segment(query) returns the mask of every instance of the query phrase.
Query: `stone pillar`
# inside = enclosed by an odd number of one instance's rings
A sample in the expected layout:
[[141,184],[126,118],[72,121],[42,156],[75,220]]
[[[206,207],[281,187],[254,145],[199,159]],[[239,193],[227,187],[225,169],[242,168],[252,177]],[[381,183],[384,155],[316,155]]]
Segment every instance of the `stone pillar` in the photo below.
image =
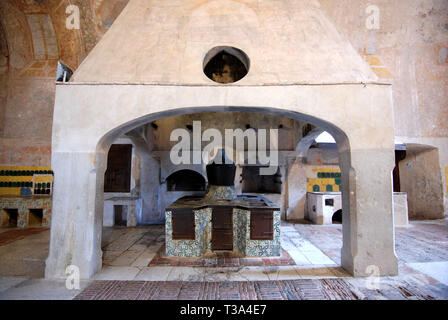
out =
[[237,194],[242,194],[242,183],[239,181],[242,181],[242,167],[241,165],[237,165],[236,167],[235,180],[235,184],[234,182],[235,188],[236,195]]
[[53,213],[51,225],[51,234],[49,255],[46,261],[45,278],[66,278],[65,270],[68,266],[73,265],[79,267],[81,280],[90,278],[102,268],[101,234],[102,230],[103,194],[104,173],[106,166],[107,154],[54,152],[52,156],[52,167],[55,173],[55,184],[53,198]]
[[403,192],[398,192],[393,194],[394,219],[394,225],[397,226],[407,226],[409,221],[408,214],[408,209],[407,194]]
[[142,223],[147,224],[157,224],[164,223],[165,219],[165,214],[160,205],[160,193],[159,195],[160,182],[159,178],[160,174],[160,162],[146,153],[141,153],[141,184],[140,189],[142,202]]
[[137,221],[136,223],[149,224],[157,224],[164,223],[165,219],[165,213],[160,206],[160,161],[151,156],[151,145],[136,132],[128,133],[128,137],[130,138],[139,154],[140,160],[140,178],[141,216],[141,221]]
[[394,156],[393,149],[362,149],[358,148],[350,153],[346,151],[340,154],[341,159],[343,198],[343,228],[344,238],[342,252],[342,266],[355,276],[368,276],[377,271],[382,276],[392,276],[398,274],[398,263],[394,246],[394,232],[392,190],[392,180],[391,173],[394,166]]
[[127,218],[127,227],[135,227],[137,226],[136,207],[135,202],[133,201],[134,203],[129,203],[128,207]]
[[106,201],[108,200],[104,201],[103,218],[103,226],[106,227],[113,227],[115,224],[114,203],[113,201]]

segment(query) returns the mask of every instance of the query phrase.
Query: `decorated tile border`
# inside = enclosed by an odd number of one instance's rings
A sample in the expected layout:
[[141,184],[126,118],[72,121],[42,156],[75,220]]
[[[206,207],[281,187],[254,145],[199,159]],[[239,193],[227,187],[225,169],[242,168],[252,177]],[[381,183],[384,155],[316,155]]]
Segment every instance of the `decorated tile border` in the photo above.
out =
[[238,250],[244,257],[246,253],[246,236],[248,220],[248,217],[250,217],[250,211],[236,208],[233,208],[233,244],[234,250]]
[[0,195],[22,196],[39,195],[52,195],[53,179],[53,173],[50,167],[38,167],[34,166],[26,167],[22,167],[0,166]]
[[340,169],[328,168],[316,168],[312,170],[316,173],[316,178],[307,178],[307,192],[341,192],[341,173]]
[[209,186],[205,197],[207,198],[218,199],[231,200],[236,198],[236,194],[235,187],[233,186]]

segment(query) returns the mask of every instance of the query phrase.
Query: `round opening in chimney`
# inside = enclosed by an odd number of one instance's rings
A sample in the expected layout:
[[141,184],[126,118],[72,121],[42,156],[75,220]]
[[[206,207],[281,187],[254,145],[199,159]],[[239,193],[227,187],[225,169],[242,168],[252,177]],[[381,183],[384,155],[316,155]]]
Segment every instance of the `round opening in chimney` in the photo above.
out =
[[241,50],[233,47],[223,46],[219,46],[211,49],[205,57],[203,64],[203,70],[206,76],[213,81],[224,84],[233,83],[238,81],[245,77],[249,71],[250,63],[248,56]]

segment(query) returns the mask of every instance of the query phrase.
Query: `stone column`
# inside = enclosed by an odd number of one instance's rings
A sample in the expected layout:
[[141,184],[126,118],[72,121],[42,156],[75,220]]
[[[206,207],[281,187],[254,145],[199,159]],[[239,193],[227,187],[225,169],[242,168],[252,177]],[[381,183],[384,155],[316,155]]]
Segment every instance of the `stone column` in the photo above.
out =
[[142,213],[141,214],[141,221],[137,221],[137,223],[150,224],[155,224],[164,223],[165,217],[165,213],[160,206],[159,194],[160,182],[160,162],[151,155],[152,145],[145,140],[138,132],[132,132],[127,135],[130,138],[139,154],[140,158],[140,192]]
[[133,202],[128,204],[127,221],[127,227],[136,227],[137,225],[136,208],[135,201],[131,201]]
[[235,180],[235,184],[234,182],[236,194],[242,194],[242,183],[239,181],[242,181],[242,167],[241,165],[237,165],[236,167]]
[[104,201],[103,216],[103,226],[106,227],[113,227],[115,224],[114,201],[106,201],[108,200]]
[[394,166],[394,156],[393,149],[366,149],[356,148],[356,150],[341,152],[341,159],[343,198],[343,228],[344,238],[342,252],[342,266],[355,276],[368,276],[375,272],[382,276],[398,275],[398,263],[394,246],[394,231],[392,191],[392,180],[391,173]]
[[51,234],[49,255],[46,261],[45,278],[66,278],[65,270],[68,266],[73,265],[79,267],[81,280],[90,278],[101,269],[102,263],[101,238],[102,226],[104,172],[106,167],[107,154],[54,152],[52,156],[52,167],[55,173],[55,184],[53,198],[53,213],[51,225]]

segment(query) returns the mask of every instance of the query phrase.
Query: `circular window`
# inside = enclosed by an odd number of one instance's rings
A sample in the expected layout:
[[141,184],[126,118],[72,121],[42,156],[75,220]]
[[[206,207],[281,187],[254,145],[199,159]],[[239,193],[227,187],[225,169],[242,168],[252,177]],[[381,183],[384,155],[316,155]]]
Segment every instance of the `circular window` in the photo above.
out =
[[203,65],[203,69],[206,76],[213,81],[224,84],[237,82],[246,76],[249,70],[250,64],[248,56],[241,50],[233,47],[219,46],[210,50],[205,57]]

